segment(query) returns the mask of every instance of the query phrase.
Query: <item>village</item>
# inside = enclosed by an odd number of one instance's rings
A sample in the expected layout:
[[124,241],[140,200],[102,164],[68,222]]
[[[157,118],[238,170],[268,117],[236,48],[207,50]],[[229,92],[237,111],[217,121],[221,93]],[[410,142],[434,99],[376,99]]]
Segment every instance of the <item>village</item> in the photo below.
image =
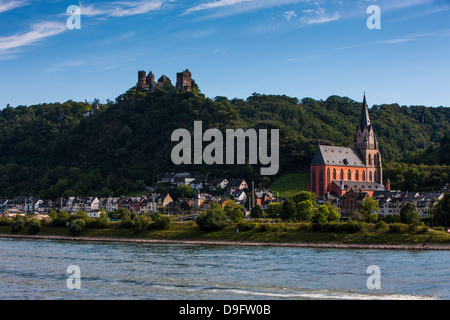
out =
[[[65,211],[71,214],[75,214],[81,211],[86,213],[90,218],[99,218],[102,212],[111,213],[116,212],[122,209],[142,215],[150,215],[156,213],[160,213],[173,216],[175,220],[187,220],[192,219],[209,208],[214,204],[219,204],[223,209],[228,202],[233,201],[240,205],[246,218],[250,217],[251,209],[256,206],[260,206],[262,210],[266,211],[269,205],[275,203],[283,203],[286,199],[281,198],[275,193],[267,189],[255,189],[253,183],[249,184],[243,179],[214,178],[209,181],[204,180],[203,176],[190,173],[166,173],[161,177],[159,184],[176,187],[184,185],[195,191],[195,197],[174,199],[169,193],[153,193],[136,197],[109,197],[99,198],[94,196],[86,197],[71,197],[63,199],[54,200],[20,196],[10,199],[0,199],[0,217],[13,217],[17,215],[31,214],[38,220],[48,218],[51,211]],[[413,204],[422,219],[430,218],[432,209],[435,203],[443,198],[445,194],[450,193],[450,187],[447,183],[439,192],[412,192],[396,190],[385,190],[375,191],[370,195],[366,192],[360,192],[350,189],[340,197],[330,193],[317,197],[316,207],[328,202],[339,210],[342,221],[350,219],[354,212],[360,211],[364,199],[371,197],[379,203],[379,211],[374,213],[380,216],[392,215],[399,216],[402,208],[408,202]],[[208,189],[211,192],[200,192]]]

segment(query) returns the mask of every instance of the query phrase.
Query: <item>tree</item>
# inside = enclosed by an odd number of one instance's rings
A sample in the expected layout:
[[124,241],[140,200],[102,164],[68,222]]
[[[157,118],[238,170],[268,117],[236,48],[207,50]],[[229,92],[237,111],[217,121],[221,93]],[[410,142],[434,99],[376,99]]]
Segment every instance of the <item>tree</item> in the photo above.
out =
[[327,220],[329,212],[328,207],[324,205],[320,205],[315,212],[312,217],[311,220],[314,225],[319,225],[325,223]]
[[296,206],[293,200],[292,199],[288,199],[284,201],[282,207],[282,212],[281,219],[284,221],[291,220],[295,220],[296,214]]
[[418,212],[416,208],[412,203],[408,202],[406,202],[403,206],[400,211],[400,221],[403,223],[407,224],[418,225],[420,222],[420,217]]
[[433,223],[433,225],[438,226],[450,227],[450,194],[445,194],[444,198],[438,201],[434,207],[432,211]]
[[329,202],[324,203],[327,207],[329,211],[328,218],[327,216],[327,221],[332,222],[339,222],[341,217],[339,211],[337,207],[333,205]]
[[375,222],[378,220],[378,216],[374,213],[379,211],[379,202],[370,197],[366,197],[361,204],[361,212],[363,216],[365,221],[370,222]]
[[41,224],[38,220],[34,219],[30,222],[28,229],[28,233],[31,234],[37,234],[41,229]]
[[283,209],[282,208],[282,204],[277,202],[276,203],[272,203],[268,204],[266,211],[266,215],[270,218],[274,219],[279,218],[281,217]]
[[256,205],[251,210],[250,217],[254,219],[261,218],[262,218],[264,213],[261,207],[262,206]]
[[297,215],[297,220],[306,221],[311,221],[314,211],[315,207],[314,203],[310,200],[306,200],[299,203],[298,203],[296,207]]
[[82,232],[85,226],[85,220],[81,219],[76,219],[72,221],[71,221],[69,226],[68,231],[71,236],[79,236]]
[[238,222],[240,221],[244,218],[243,207],[235,202],[234,200],[228,200],[223,210],[226,215],[234,222]]
[[215,204],[211,204],[213,205],[204,212],[197,216],[196,221],[197,225],[199,226],[201,230],[208,231],[214,231],[223,229],[227,225],[228,221],[227,217],[220,206],[221,205]]
[[158,214],[155,218],[153,223],[152,224],[154,228],[159,229],[167,229],[171,226],[172,222],[173,221],[171,216],[169,216],[162,214]]
[[19,215],[16,214],[11,225],[11,228],[12,232],[19,232],[23,227],[25,223],[24,218],[23,218]]
[[311,192],[305,191],[301,191],[292,196],[292,200],[296,203],[298,203],[309,200],[310,201],[314,204],[316,203],[317,199],[317,198],[316,194]]

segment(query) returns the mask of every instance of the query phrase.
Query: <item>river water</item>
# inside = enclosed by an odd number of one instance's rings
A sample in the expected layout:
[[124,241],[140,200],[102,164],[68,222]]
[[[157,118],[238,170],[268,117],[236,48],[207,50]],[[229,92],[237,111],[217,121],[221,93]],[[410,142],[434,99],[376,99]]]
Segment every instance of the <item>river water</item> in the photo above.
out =
[[[270,247],[248,247],[122,243],[116,242],[84,242],[20,239],[0,239],[0,299],[49,299],[92,300],[131,299],[206,300],[320,299],[450,299],[450,251],[430,251],[290,248]],[[367,267],[377,265],[381,272],[373,275],[378,277],[380,289],[369,289]],[[67,272],[69,266],[77,266],[80,272],[79,282],[73,280],[74,274]],[[80,283],[80,289],[69,289],[67,283]]]

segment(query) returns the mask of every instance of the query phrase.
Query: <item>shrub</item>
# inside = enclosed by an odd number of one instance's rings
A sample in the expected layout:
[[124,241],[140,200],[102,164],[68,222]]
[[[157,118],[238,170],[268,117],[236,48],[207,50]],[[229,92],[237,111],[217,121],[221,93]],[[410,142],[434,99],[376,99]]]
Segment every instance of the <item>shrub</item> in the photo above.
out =
[[393,223],[389,225],[389,231],[395,233],[400,233],[404,231],[404,225],[401,223]]
[[41,224],[39,220],[33,219],[30,223],[28,229],[28,233],[31,234],[36,234],[41,231]]
[[322,231],[327,232],[342,232],[344,228],[343,228],[341,223],[335,222],[328,222],[330,223],[326,223],[322,224],[321,229]]
[[23,218],[19,217],[14,219],[11,225],[11,229],[13,233],[18,232],[23,229],[25,222]]
[[69,226],[68,231],[71,236],[79,236],[84,228],[86,223],[85,222],[83,219],[76,219],[72,221]]
[[275,224],[263,223],[258,226],[258,230],[262,232],[267,232],[265,231],[272,232],[282,232],[287,230],[287,227],[283,224]]
[[246,231],[251,230],[255,228],[256,228],[257,224],[253,222],[249,221],[240,221],[237,226],[240,229],[238,230]]
[[298,230],[301,232],[307,231],[312,229],[312,224],[310,223],[299,223],[298,226]]
[[52,225],[57,226],[66,226],[66,222],[68,221],[69,217],[69,213],[65,211],[62,211],[53,216],[52,221]]
[[162,230],[163,229],[167,229],[171,226],[172,222],[172,217],[162,214],[158,214],[155,218],[153,224],[152,222],[152,227],[156,229]]
[[0,220],[0,226],[4,226],[13,224],[12,223],[12,220],[8,218],[4,217],[1,217]]
[[206,212],[204,212],[197,216],[196,222],[200,229],[206,231],[214,231],[223,229],[228,223],[228,219],[221,207],[217,204],[213,204]]
[[349,233],[354,233],[358,232],[362,230],[364,226],[361,222],[355,222],[352,221],[345,223],[344,230]]
[[387,226],[386,222],[385,222],[381,220],[379,220],[375,225],[375,229],[378,230],[383,230],[387,228]]

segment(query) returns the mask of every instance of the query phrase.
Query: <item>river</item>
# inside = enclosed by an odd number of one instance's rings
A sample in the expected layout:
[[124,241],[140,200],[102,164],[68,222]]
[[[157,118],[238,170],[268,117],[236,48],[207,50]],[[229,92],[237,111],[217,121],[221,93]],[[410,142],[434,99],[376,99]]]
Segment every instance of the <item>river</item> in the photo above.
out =
[[[444,251],[424,250],[328,249],[302,248],[157,244],[107,242],[85,242],[2,238],[0,242],[0,299],[24,300],[29,299],[108,300],[117,299],[206,300],[315,299],[450,299],[450,252]],[[375,274],[380,288],[368,289],[368,278],[375,276],[366,272],[369,266],[379,266],[379,273]],[[70,284],[76,283],[72,278],[77,274],[67,273],[69,265],[78,267],[80,289],[70,289]]]

